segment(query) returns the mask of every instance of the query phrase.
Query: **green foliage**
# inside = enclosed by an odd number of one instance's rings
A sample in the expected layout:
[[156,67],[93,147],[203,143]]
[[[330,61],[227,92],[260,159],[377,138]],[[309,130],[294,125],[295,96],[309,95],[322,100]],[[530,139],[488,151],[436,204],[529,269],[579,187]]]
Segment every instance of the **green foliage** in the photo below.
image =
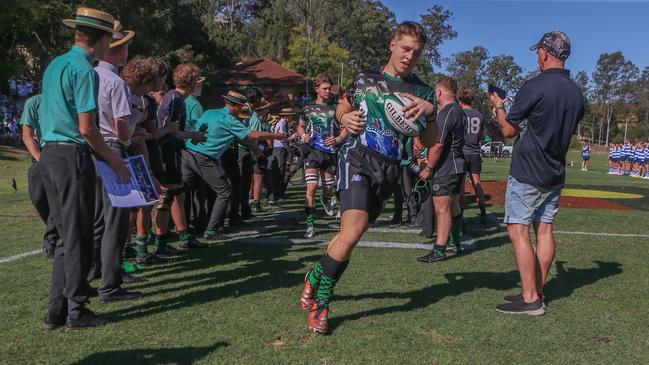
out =
[[289,68],[312,79],[318,74],[322,73],[330,76],[333,80],[337,80],[341,70],[341,64],[345,64],[345,74],[342,85],[349,85],[356,73],[348,67],[349,52],[339,47],[327,39],[323,36],[311,40],[311,43],[304,34],[303,28],[299,27],[295,29],[294,36],[288,48],[288,57],[284,65]]
[[574,135],[573,135],[570,142],[569,149],[574,151],[581,150],[582,144],[578,136]]

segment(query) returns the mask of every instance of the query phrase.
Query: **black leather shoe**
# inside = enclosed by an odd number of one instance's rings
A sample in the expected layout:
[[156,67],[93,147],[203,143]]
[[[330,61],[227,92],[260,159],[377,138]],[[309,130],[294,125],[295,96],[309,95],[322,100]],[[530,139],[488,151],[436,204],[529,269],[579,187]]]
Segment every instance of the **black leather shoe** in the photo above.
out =
[[147,279],[145,276],[135,275],[127,273],[123,273],[122,275],[122,279],[123,283],[135,283],[147,281]]
[[44,319],[43,320],[43,326],[45,329],[52,330],[66,325],[66,317],[50,313],[47,313]]
[[101,326],[106,325],[108,321],[102,317],[97,315],[91,311],[84,308],[80,314],[77,318],[72,318],[68,317],[66,324],[66,331],[72,331],[81,330],[87,328],[92,328]]
[[88,292],[88,297],[97,297],[98,295],[98,293],[97,288],[91,287],[89,287]]
[[100,296],[99,301],[103,304],[119,301],[124,301],[137,300],[142,298],[142,292],[132,292],[122,288],[120,288],[114,292],[110,294]]

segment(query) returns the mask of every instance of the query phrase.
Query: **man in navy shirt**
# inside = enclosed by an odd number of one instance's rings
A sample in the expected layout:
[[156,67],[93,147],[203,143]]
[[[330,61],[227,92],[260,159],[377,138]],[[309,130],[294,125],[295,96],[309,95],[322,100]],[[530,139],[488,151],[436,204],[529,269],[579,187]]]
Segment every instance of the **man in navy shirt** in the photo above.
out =
[[[565,181],[565,159],[571,140],[584,113],[584,98],[578,86],[571,80],[569,71],[564,68],[565,61],[570,54],[570,41],[564,33],[556,31],[545,34],[539,42],[530,48],[536,50],[541,73],[525,83],[519,91],[508,114],[504,111],[503,102],[495,93],[490,96],[492,105],[496,108],[497,118],[504,137],[509,138],[518,135],[513,152],[505,201],[505,222],[508,226],[508,233],[513,245],[522,285],[522,294],[504,297],[506,303],[496,306],[498,312],[534,315],[541,315],[545,313],[542,290],[555,254],[555,243],[552,224],[558,209],[559,197]],[[537,239],[536,253],[532,247],[529,230],[531,224],[534,229]]]

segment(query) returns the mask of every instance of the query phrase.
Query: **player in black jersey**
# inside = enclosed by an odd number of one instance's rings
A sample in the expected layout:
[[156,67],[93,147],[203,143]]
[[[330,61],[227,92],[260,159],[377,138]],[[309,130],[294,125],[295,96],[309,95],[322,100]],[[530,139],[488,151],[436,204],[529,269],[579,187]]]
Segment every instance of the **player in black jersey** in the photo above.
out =
[[434,91],[411,74],[426,43],[426,35],[421,25],[413,22],[403,22],[395,30],[389,44],[390,58],[381,71],[360,73],[336,110],[336,118],[353,135],[340,148],[338,162],[338,190],[342,212],[340,232],[330,241],[327,251],[307,276],[305,286],[300,301],[302,308],[310,311],[308,322],[310,328],[318,332],[327,332],[329,305],[335,285],[347,267],[351,253],[365,231],[381,212],[383,201],[391,196],[401,174],[400,160],[406,135],[406,126],[413,135],[423,135],[428,143],[435,138],[436,127],[434,120],[436,112]]
[[432,181],[431,194],[433,198],[436,222],[436,242],[429,254],[418,258],[421,262],[432,262],[444,260],[446,256],[446,251],[455,252],[461,252],[460,239],[462,218],[459,203],[459,198],[464,175],[465,162],[462,150],[464,145],[464,121],[466,117],[463,110],[455,100],[457,84],[453,78],[443,77],[437,81],[435,89],[439,111],[437,119],[439,133],[435,144],[429,149],[426,164],[420,173],[420,178],[425,180],[431,177]]
[[[484,119],[483,115],[472,107],[473,100],[475,95],[473,91],[467,89],[461,91],[458,95],[460,105],[463,109],[466,116],[465,125],[465,141],[463,150],[466,162],[466,165],[475,194],[480,211],[480,219],[481,223],[486,223],[485,196],[483,188],[480,179],[482,161],[480,151],[480,141],[483,137],[484,133]],[[463,205],[464,196],[462,197],[462,209]],[[464,195],[464,189],[461,194]]]
[[305,238],[312,238],[315,233],[314,217],[315,205],[315,197],[319,180],[322,181],[323,192],[321,200],[327,216],[334,216],[335,198],[332,193],[335,186],[336,168],[337,163],[336,154],[338,148],[348,135],[348,130],[342,130],[335,118],[335,113],[337,104],[329,103],[330,93],[332,82],[330,77],[326,75],[318,75],[314,82],[316,97],[315,103],[305,107],[301,115],[297,131],[308,147],[303,150],[304,172],[307,187],[305,201],[305,208],[307,228]]

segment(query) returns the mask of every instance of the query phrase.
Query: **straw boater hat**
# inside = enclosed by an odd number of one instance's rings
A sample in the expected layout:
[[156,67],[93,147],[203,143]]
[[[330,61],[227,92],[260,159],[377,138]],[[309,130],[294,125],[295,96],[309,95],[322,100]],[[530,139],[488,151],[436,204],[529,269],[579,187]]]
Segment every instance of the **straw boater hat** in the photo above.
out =
[[264,98],[263,97],[260,101],[259,106],[253,108],[253,109],[258,110],[266,109],[267,108],[271,106],[271,103],[269,102]]
[[250,119],[251,117],[251,112],[250,107],[246,105],[246,106],[243,107],[242,110],[238,116],[241,119]]
[[108,13],[95,9],[83,7],[79,7],[76,12],[75,19],[67,19],[63,20],[63,23],[70,28],[75,28],[78,26],[84,26],[104,31],[108,33],[115,33],[114,26],[115,18]]
[[230,102],[238,104],[245,105],[247,104],[247,100],[246,96],[234,91],[228,91],[227,95],[223,95],[223,98]]
[[132,42],[132,38],[135,36],[135,32],[129,30],[123,31],[121,22],[115,19],[114,26],[115,33],[113,33],[113,41],[111,41],[110,48],[114,48],[124,44],[129,44]]
[[298,114],[293,110],[295,109],[288,107],[290,108],[282,108],[280,112],[279,111],[279,116],[292,116]]

